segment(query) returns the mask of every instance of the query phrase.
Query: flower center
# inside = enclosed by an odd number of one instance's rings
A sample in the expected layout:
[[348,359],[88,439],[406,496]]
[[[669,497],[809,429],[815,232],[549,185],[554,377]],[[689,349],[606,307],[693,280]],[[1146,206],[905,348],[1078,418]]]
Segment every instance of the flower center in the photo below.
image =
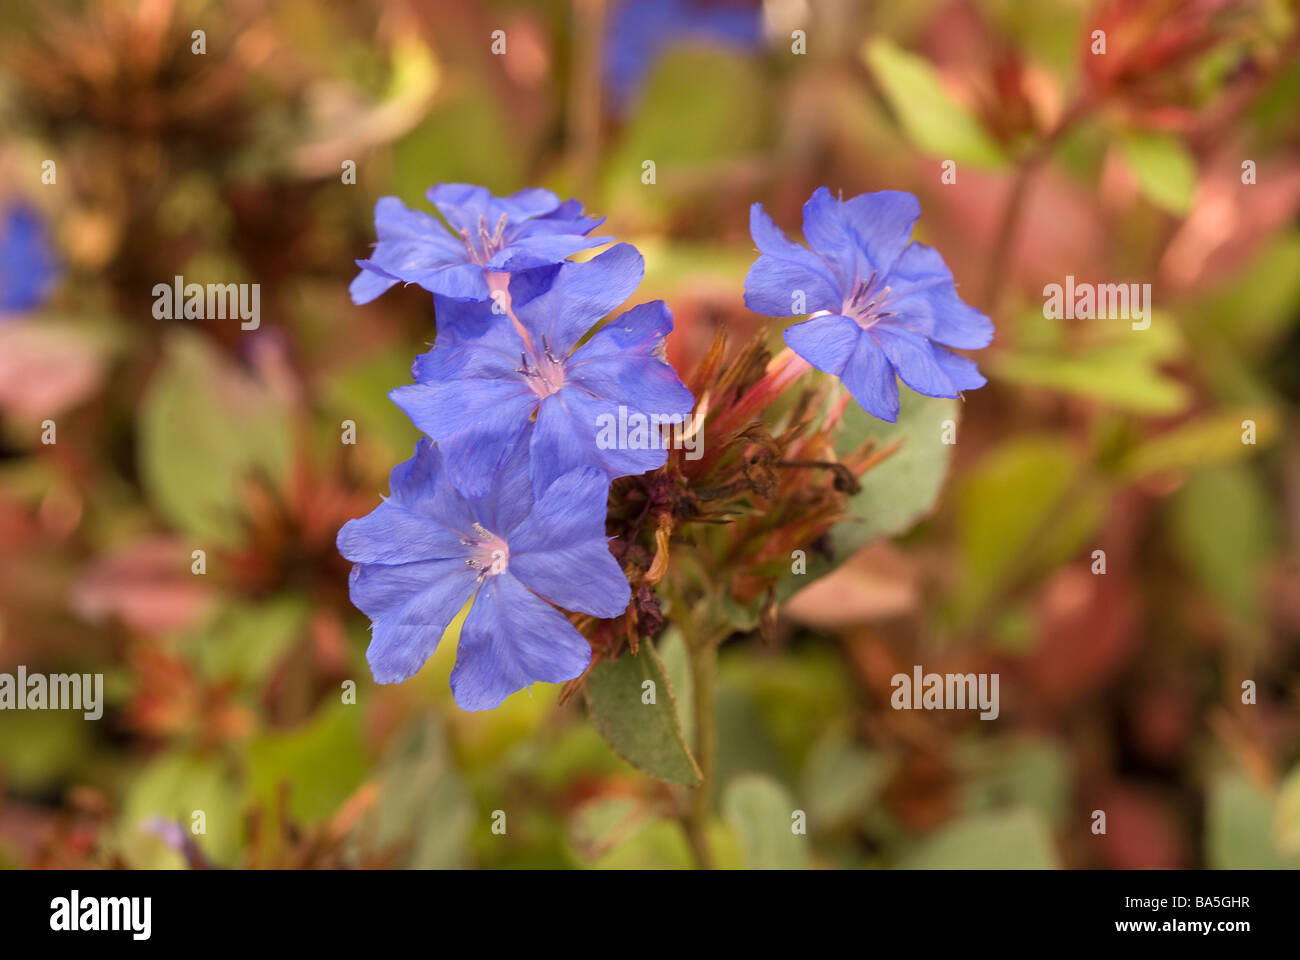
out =
[[481,581],[489,576],[496,576],[506,571],[509,560],[509,549],[505,540],[487,530],[479,522],[473,525],[474,537],[462,539],[462,543],[471,548],[470,555],[465,561],[467,566],[480,571],[478,578]]
[[505,246],[504,233],[508,218],[507,213],[502,213],[493,231],[489,233],[486,216],[479,216],[476,236],[466,227],[460,228],[460,234],[469,254],[471,261],[483,267],[493,255]]
[[521,352],[521,365],[517,370],[525,379],[530,387],[541,399],[558,392],[564,386],[565,378],[564,361],[555,357],[545,337],[542,337],[542,353],[538,355],[534,345],[528,353]]
[[842,309],[843,314],[854,319],[863,330],[868,329],[883,320],[896,315],[892,312],[885,309],[892,288],[880,282],[877,271],[873,271],[869,278],[858,281],[850,298],[844,302]]

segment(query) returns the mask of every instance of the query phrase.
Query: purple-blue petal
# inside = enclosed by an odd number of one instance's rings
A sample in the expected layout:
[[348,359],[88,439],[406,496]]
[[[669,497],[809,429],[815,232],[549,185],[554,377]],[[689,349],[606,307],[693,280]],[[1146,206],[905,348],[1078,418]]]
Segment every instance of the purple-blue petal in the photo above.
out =
[[541,350],[543,339],[557,358],[564,358],[595,323],[626,301],[643,279],[645,263],[639,252],[629,244],[620,243],[587,262],[563,264],[556,274],[549,289],[524,303],[516,302],[512,291],[515,313],[532,338],[536,349]]
[[856,322],[842,315],[832,314],[813,318],[791,326],[784,331],[784,339],[787,345],[814,367],[833,376],[842,377],[846,367],[854,357],[858,341],[863,332]]
[[957,391],[976,389],[986,384],[988,380],[979,372],[975,361],[952,352],[932,342],[931,346],[936,360]]
[[492,256],[486,265],[489,270],[513,273],[559,263],[578,251],[604,245],[614,239],[609,237],[592,237],[571,233],[545,233],[516,239]]
[[579,388],[567,387],[541,402],[531,439],[532,473],[535,490],[540,491],[566,472],[582,466],[594,466],[611,478],[641,474],[662,466],[667,460],[667,447],[648,434],[646,448],[626,449],[616,445],[608,448],[597,442],[605,434],[603,424],[619,423],[619,403],[594,396]]
[[510,571],[535,593],[564,608],[608,618],[622,615],[631,597],[627,580],[610,552],[605,534],[605,519],[610,479],[594,468],[582,468],[561,476],[545,490],[530,514],[510,538]]
[[870,274],[871,266],[866,259],[865,252],[859,248],[856,233],[849,223],[841,202],[834,197],[826,187],[819,187],[803,206],[803,231],[805,239],[811,248],[825,264],[836,280],[838,290],[845,294],[851,292],[859,280]]
[[370,261],[358,260],[357,264],[362,268],[349,287],[349,293],[354,305],[363,305],[376,299],[400,281],[383,271]]
[[934,397],[956,397],[956,390],[948,376],[936,358],[930,342],[922,335],[891,324],[879,323],[872,328],[869,333],[895,369],[900,379],[918,393]]
[[377,683],[399,683],[414,675],[435,650],[447,627],[475,592],[478,574],[460,559],[444,559],[401,565],[363,564],[355,568],[350,584],[351,601],[372,619],[372,637],[366,656]]
[[853,355],[845,366],[842,381],[853,397],[866,411],[887,422],[896,422],[899,414],[899,389],[894,368],[871,336],[865,335],[858,338]]
[[590,645],[562,614],[527,589],[508,572],[485,581],[461,630],[456,662],[450,680],[455,702],[466,711],[490,710],[500,705],[508,696],[536,682],[563,682],[581,675],[590,662]]
[[681,381],[673,367],[664,358],[664,337],[673,329],[672,316],[663,301],[652,301],[632,308],[601,328],[588,342],[574,352],[565,368],[566,383],[581,387],[591,394],[626,406],[631,410],[663,415],[689,414],[694,407],[694,397]]
[[917,331],[942,344],[965,349],[978,349],[988,346],[993,337],[993,324],[989,318],[960,299],[951,272],[937,250],[914,241],[903,250],[888,277],[891,294],[888,307],[898,315],[897,323]]
[[482,497],[491,488],[496,471],[503,465],[514,445],[529,424],[529,418],[538,398],[521,380],[472,379],[431,381],[397,388],[388,394],[394,403],[407,414],[415,425],[440,445],[448,476],[457,489],[469,497]]
[[842,208],[844,217],[853,230],[859,246],[863,250],[870,265],[882,275],[889,271],[907,245],[920,212],[919,202],[913,194],[899,191],[882,191],[857,196],[843,202]]

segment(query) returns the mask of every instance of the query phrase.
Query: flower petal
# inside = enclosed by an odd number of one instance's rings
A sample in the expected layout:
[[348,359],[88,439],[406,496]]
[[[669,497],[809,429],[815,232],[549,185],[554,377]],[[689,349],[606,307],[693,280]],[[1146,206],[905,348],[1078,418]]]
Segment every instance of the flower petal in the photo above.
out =
[[856,401],[869,413],[888,422],[896,422],[899,412],[899,393],[895,371],[887,358],[870,336],[860,336],[857,341],[853,356],[845,366],[842,381]]
[[518,372],[525,345],[506,315],[494,313],[495,304],[490,301],[462,301],[436,296],[434,300],[438,331],[434,347],[416,358],[412,367],[412,376],[419,382],[451,380],[497,379],[523,382]]
[[490,293],[483,269],[476,264],[463,262],[421,270],[405,270],[400,277],[405,282],[414,283],[435,294],[454,299],[483,301],[489,299]]
[[347,521],[337,536],[337,546],[342,556],[355,563],[402,564],[434,559],[463,558],[468,554],[462,540],[472,528],[475,517],[462,497],[444,477],[440,453],[433,443],[426,439],[420,441],[412,458],[394,467],[390,476],[390,496],[367,516]]
[[954,353],[942,347],[932,343],[931,347],[938,363],[958,391],[976,389],[986,384],[987,380],[978,370],[976,363],[969,358]]
[[395,566],[376,564],[359,565],[354,570],[350,584],[351,601],[373,620],[372,637],[366,656],[377,683],[400,683],[415,674],[434,651],[447,627],[473,594],[477,583],[477,573],[460,559],[445,559]]
[[449,260],[465,253],[464,244],[449,232],[443,224],[427,213],[409,209],[398,197],[381,197],[376,203],[374,214],[376,234],[379,241],[406,242],[418,243],[433,251],[440,259]]
[[[490,216],[492,196],[485,187],[461,183],[441,183],[426,190],[426,198],[434,205],[455,231],[467,230],[473,235],[477,230],[480,218],[486,219]],[[491,231],[495,226],[495,219],[487,228]]]
[[[648,417],[643,421],[632,418],[633,411],[623,411],[623,417],[634,429],[639,422],[645,425],[644,431],[628,430],[629,442],[617,437],[620,414],[618,402],[593,396],[580,388],[566,387],[544,400],[539,407],[536,424],[531,437],[532,475],[535,491],[541,492],[554,480],[577,467],[594,466],[611,478],[629,475],[638,475],[662,466],[667,460],[667,448],[657,431],[650,429]],[[608,443],[612,428],[615,440]]]
[[689,414],[694,409],[694,397],[681,381],[673,367],[663,358],[664,338],[673,328],[672,315],[663,301],[652,301],[632,308],[601,328],[589,341],[573,353],[565,367],[565,381],[603,399],[627,406],[631,410],[668,416]]
[[803,246],[789,241],[763,210],[761,204],[754,203],[751,208],[750,226],[752,236],[762,255],[750,268],[745,281],[745,303],[752,311],[771,316],[792,316],[824,310],[838,310],[843,302],[843,293],[838,282],[821,258]]
[[866,262],[865,253],[859,249],[856,232],[849,223],[842,203],[835,198],[826,187],[818,187],[803,207],[803,233],[810,247],[827,265],[837,282],[836,287],[843,292],[851,291],[858,281],[870,273],[870,265]]
[[818,369],[835,376],[842,377],[846,366],[853,359],[859,338],[864,334],[856,322],[845,316],[833,314],[813,318],[787,328],[784,332],[784,339],[787,345],[808,362]]
[[349,287],[349,293],[354,305],[363,305],[376,299],[400,281],[389,275],[370,261],[358,259],[357,264],[362,268]]
[[510,572],[534,592],[564,608],[608,618],[622,614],[631,598],[629,584],[609,549],[604,527],[610,480],[595,468],[580,468],[561,477],[547,488],[529,515],[510,538]]
[[564,358],[593,325],[627,300],[640,283],[644,273],[644,262],[639,252],[629,244],[621,243],[584,263],[566,263],[557,271],[550,289],[523,303],[516,301],[512,290],[515,314],[533,338],[534,346],[540,348],[543,339],[557,358]]
[[842,212],[855,233],[859,247],[864,251],[871,267],[882,275],[888,273],[907,245],[920,212],[919,202],[913,194],[899,191],[881,191],[857,196],[843,203]]
[[869,335],[874,339],[897,372],[899,378],[916,392],[935,397],[955,397],[957,392],[944,369],[939,363],[929,341],[922,335],[891,324],[880,323],[871,328]]
[[476,380],[435,381],[399,387],[389,393],[389,398],[409,416],[414,424],[440,445],[448,475],[458,490],[468,497],[481,497],[491,488],[494,476],[529,423],[529,418],[537,402],[537,396],[520,380]]
[[589,237],[574,233],[544,233],[534,236],[527,236],[514,240],[491,257],[486,265],[488,269],[505,272],[514,272],[541,267],[561,262],[578,251],[604,245],[614,239],[609,237]]
[[993,337],[993,324],[989,318],[960,299],[951,272],[938,251],[921,243],[913,242],[905,248],[889,274],[888,283],[891,289],[889,308],[898,315],[897,323],[948,346],[969,349],[978,349],[988,346]]
[[513,532],[530,513],[534,504],[530,467],[531,458],[526,437],[514,444],[497,473],[489,491],[485,496],[469,501],[468,507],[483,527],[508,541]]
[[381,503],[375,510],[363,517],[349,520],[337,534],[337,547],[343,557],[355,563],[372,564],[401,564],[458,557],[464,559],[468,552],[461,541],[463,536],[389,499]]
[[505,212],[510,220],[518,222],[546,215],[556,210],[561,204],[556,194],[546,188],[523,188],[504,198],[494,198],[493,213]]
[[449,680],[457,706],[468,711],[494,709],[513,693],[535,682],[562,682],[580,676],[591,661],[590,645],[560,612],[529,591],[508,573],[486,579],[461,630],[456,663]]

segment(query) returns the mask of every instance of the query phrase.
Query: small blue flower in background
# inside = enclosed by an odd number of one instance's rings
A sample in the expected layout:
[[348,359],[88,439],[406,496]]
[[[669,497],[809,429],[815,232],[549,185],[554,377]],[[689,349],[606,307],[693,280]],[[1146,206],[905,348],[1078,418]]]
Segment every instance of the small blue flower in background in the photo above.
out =
[[483,496],[493,482],[492,477],[517,445],[530,447],[534,485],[538,491],[577,466],[595,466],[609,478],[642,473],[663,466],[668,454],[661,444],[634,449],[608,448],[600,442],[600,424],[632,416],[684,419],[694,407],[694,398],[664,357],[664,338],[673,328],[671,313],[661,300],[638,305],[603,326],[580,348],[576,344],[603,318],[630,296],[642,280],[644,265],[640,254],[629,244],[618,244],[590,261],[514,274],[509,285],[511,315],[502,315],[495,303],[466,303],[435,297],[439,334],[433,349],[417,359],[413,371],[417,383],[392,390],[389,397],[442,449],[452,483],[467,496]]
[[611,238],[586,236],[604,220],[582,216],[582,204],[572,200],[561,203],[553,192],[538,188],[525,189],[503,198],[493,196],[486,188],[463,184],[439,184],[425,194],[455,232],[451,232],[432,215],[408,209],[397,197],[380,198],[374,212],[378,239],[370,258],[356,261],[362,269],[349,288],[355,304],[370,302],[398,283],[414,283],[439,296],[464,300],[487,300],[490,294],[486,273],[510,273],[559,263],[577,251],[609,243]]
[[886,191],[838,201],[822,186],[803,207],[803,233],[811,249],[789,241],[757,203],[751,209],[751,234],[761,254],[745,278],[745,302],[756,313],[784,317],[808,313],[813,317],[785,329],[785,343],[815,368],[839,377],[862,408],[885,421],[895,422],[900,409],[896,376],[918,393],[936,397],[953,397],[987,383],[974,362],[944,348],[980,349],[991,343],[994,328],[988,317],[959,299],[952,274],[936,249],[908,240],[920,212],[917,199],[909,193]]
[[44,223],[34,208],[22,203],[14,203],[0,215],[0,316],[28,312],[42,305],[51,293],[58,274],[58,269]]
[[534,499],[526,446],[518,446],[495,476],[488,495],[468,501],[447,480],[444,457],[431,441],[421,440],[412,459],[391,471],[391,496],[367,516],[347,522],[337,537],[341,555],[355,563],[350,583],[351,600],[372,620],[373,632],[367,655],[376,682],[399,683],[414,675],[434,651],[447,627],[472,597],[474,602],[462,627],[451,685],[456,703],[465,710],[493,709],[511,694],[535,682],[561,682],[579,676],[590,663],[590,644],[553,605],[608,619],[623,613],[630,599],[629,585],[608,547],[604,528],[609,479],[592,467],[566,472]]
[[754,3],[723,0],[622,0],[611,12],[606,35],[604,75],[615,106],[624,107],[636,96],[659,55],[674,44],[701,43],[744,51],[758,49],[762,42],[762,9]]

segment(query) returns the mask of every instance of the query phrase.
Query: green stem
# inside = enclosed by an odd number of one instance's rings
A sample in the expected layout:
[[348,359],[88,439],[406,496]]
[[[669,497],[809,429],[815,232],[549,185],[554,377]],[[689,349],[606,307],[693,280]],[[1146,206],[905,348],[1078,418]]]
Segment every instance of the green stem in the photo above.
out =
[[684,819],[688,841],[699,869],[713,869],[713,858],[707,842],[708,825],[711,819],[717,754],[716,715],[717,643],[705,631],[689,639],[688,646],[692,678],[695,733],[695,758],[701,772],[701,781],[689,798],[689,808]]

